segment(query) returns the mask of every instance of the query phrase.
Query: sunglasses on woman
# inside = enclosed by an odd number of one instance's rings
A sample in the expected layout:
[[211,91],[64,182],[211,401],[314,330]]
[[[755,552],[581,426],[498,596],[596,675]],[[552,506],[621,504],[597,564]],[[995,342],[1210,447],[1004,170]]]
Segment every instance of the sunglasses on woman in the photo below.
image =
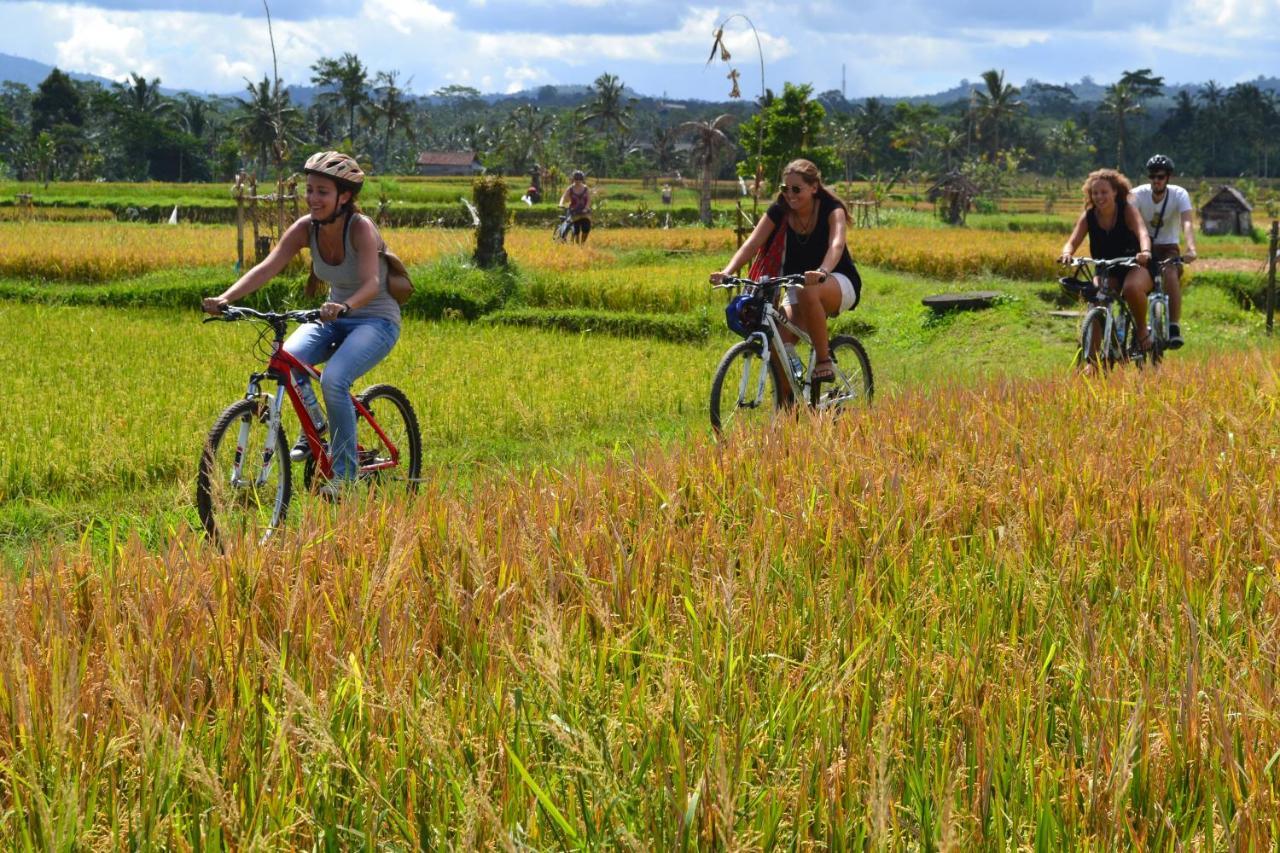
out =
[[793,194],[800,194],[803,189],[803,185],[788,185],[784,184],[780,186],[781,193],[785,193],[789,192]]

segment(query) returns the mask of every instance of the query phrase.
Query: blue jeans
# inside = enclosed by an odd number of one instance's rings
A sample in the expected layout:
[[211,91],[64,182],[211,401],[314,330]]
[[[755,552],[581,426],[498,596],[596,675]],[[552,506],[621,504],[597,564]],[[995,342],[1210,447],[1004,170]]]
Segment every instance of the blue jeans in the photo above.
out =
[[[321,376],[321,388],[329,421],[330,443],[334,477],[340,480],[354,480],[358,469],[356,454],[356,412],[350,398],[350,391],[354,381],[384,359],[399,339],[399,326],[385,319],[375,318],[340,318],[325,324],[304,324],[294,331],[284,343],[284,351],[311,365],[327,362]],[[303,386],[304,398],[310,391],[310,379],[303,373],[294,370],[294,379]]]

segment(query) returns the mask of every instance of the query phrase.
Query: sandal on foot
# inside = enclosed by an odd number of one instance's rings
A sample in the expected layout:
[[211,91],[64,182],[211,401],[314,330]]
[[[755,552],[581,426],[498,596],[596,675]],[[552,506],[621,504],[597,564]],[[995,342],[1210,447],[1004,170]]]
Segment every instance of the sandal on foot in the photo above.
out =
[[817,383],[830,381],[834,380],[834,363],[831,358],[823,359],[817,361],[810,377],[811,381]]

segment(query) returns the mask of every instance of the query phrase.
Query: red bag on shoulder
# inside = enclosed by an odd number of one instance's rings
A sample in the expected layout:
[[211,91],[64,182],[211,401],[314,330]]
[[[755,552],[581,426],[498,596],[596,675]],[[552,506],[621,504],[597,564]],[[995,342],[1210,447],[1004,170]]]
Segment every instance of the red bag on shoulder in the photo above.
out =
[[764,247],[758,252],[749,269],[748,277],[757,280],[764,276],[775,277],[781,274],[785,256],[785,241],[786,223],[785,218],[781,222],[777,223]]

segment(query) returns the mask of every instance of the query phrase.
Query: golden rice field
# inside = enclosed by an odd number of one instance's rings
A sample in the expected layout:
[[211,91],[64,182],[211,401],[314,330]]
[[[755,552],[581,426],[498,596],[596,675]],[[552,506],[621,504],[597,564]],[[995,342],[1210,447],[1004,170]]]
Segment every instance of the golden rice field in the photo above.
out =
[[[190,225],[161,226],[126,223],[30,222],[0,222],[0,276],[68,281],[104,281],[134,276],[157,270],[234,264],[237,256],[234,226]],[[613,260],[616,253],[646,249],[681,253],[726,252],[732,247],[732,232],[701,229],[603,229],[594,233],[589,246],[567,248],[550,240],[549,229],[510,229],[507,236],[507,249],[513,260],[547,270],[582,269]],[[471,232],[457,229],[385,229],[387,243],[409,264],[424,264],[446,255],[470,252],[475,248]],[[246,241],[246,251],[252,254],[251,239]]]
[[353,501],[301,520],[275,543],[219,556],[186,533],[154,552],[122,532],[105,550],[64,549],[0,585],[0,841],[6,848],[891,849],[1274,849],[1280,841],[1280,531],[1280,356],[1249,353],[1170,361],[1157,375],[1125,370],[1101,380],[1001,381],[887,398],[862,417],[788,420],[748,441],[717,447],[704,438],[607,462],[493,477],[463,489],[431,484],[417,500]]
[[[107,222],[0,222],[0,276],[59,281],[98,282],[141,275],[156,270],[233,265],[236,259],[235,228],[228,226],[190,225],[162,226]],[[989,230],[896,227],[850,230],[850,251],[859,263],[948,281],[987,273],[1023,280],[1052,281],[1059,273],[1055,262],[1063,242],[1062,235]],[[568,247],[550,241],[548,229],[512,228],[507,233],[507,252],[518,265],[551,273],[594,270],[617,262],[628,253],[649,251],[659,256],[729,255],[736,244],[733,232],[722,229],[596,229],[587,247]],[[384,232],[388,244],[409,264],[426,264],[447,255],[468,254],[474,247],[469,230],[390,228]],[[1236,240],[1220,248],[1234,255],[1263,261],[1267,246]]]

